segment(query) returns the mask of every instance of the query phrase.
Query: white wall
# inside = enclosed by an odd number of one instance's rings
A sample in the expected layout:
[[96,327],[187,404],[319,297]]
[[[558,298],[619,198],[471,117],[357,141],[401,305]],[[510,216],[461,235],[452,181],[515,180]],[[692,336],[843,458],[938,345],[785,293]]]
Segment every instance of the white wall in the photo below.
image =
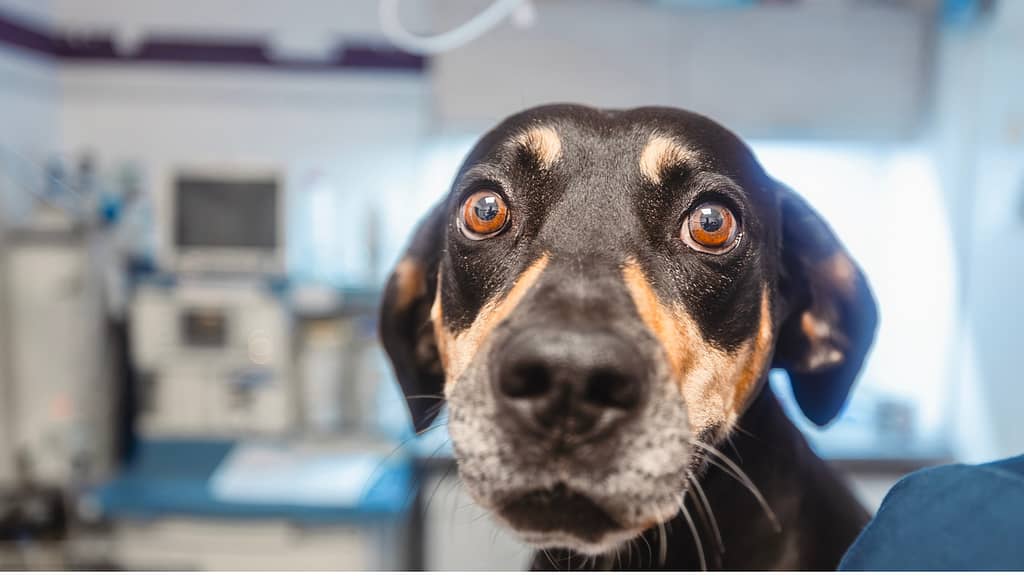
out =
[[[415,219],[386,217],[382,211],[401,207],[403,215],[422,212],[439,191],[423,191],[415,186],[419,167],[410,161],[423,142],[429,116],[426,75],[372,72],[287,73],[237,67],[157,66],[117,67],[77,63],[61,67],[60,139],[64,152],[75,155],[89,148],[101,152],[104,164],[138,160],[162,211],[168,175],[182,165],[254,165],[278,168],[286,175],[292,221],[289,265],[292,272],[316,269],[319,279],[357,283],[379,278],[397,254]],[[146,0],[52,0],[55,27],[79,31],[113,32],[127,50],[143,35],[265,39],[284,57],[324,58],[340,42],[382,43],[377,0]],[[367,213],[378,209],[382,258],[374,278],[365,279],[367,236],[374,233]],[[424,22],[426,5],[408,1],[401,12],[411,27]],[[156,248],[162,255],[167,245],[165,234]]]
[[[31,169],[42,165],[55,144],[57,135],[57,105],[59,98],[57,82],[57,66],[51,58],[21,49],[0,45],[0,136],[0,220],[5,208],[11,210],[10,201],[15,199],[15,186],[23,187],[26,179],[34,182]],[[31,2],[27,0],[0,0],[0,11],[9,18],[37,27],[45,26],[49,19],[49,1]],[[17,191],[19,196],[25,191]]]
[[[79,30],[113,31],[129,44],[143,33],[184,33],[190,36],[209,34],[221,36],[263,36],[286,49],[316,53],[329,48],[331,43],[339,37],[348,40],[380,39],[376,0],[145,0],[54,0],[54,19],[58,26]],[[404,2],[403,13],[412,25],[422,21],[424,15],[422,2]]]
[[[284,174],[291,210],[315,209],[313,213],[292,213],[290,234],[297,242],[288,254],[293,269],[315,256],[331,278],[357,281],[365,266],[367,235],[372,232],[366,216],[368,209],[401,202],[416,204],[417,191],[412,184],[412,168],[407,160],[422,142],[427,123],[423,81],[419,75],[372,73],[288,73],[213,67],[122,67],[74,65],[61,71],[60,143],[69,155],[95,149],[107,166],[122,161],[139,162],[160,214],[165,212],[168,186],[174,170],[184,167],[272,168]],[[333,253],[310,255],[310,242]],[[412,227],[395,218],[385,225]],[[393,241],[384,251],[391,255],[399,249]],[[164,233],[158,252],[168,247]]]
[[9,176],[19,168],[11,167],[11,163],[41,165],[56,141],[58,91],[55,64],[47,59],[25,52],[4,48],[0,52],[0,110],[0,184],[6,190],[14,185]]
[[[374,35],[379,28],[377,24],[378,0],[292,0],[286,3],[275,0],[147,0],[143,2],[132,0],[50,0],[53,5],[54,21],[60,26],[82,29],[136,28],[152,31],[174,31],[224,33],[247,33],[285,30],[302,32],[312,35],[323,32],[350,35]],[[416,18],[415,2],[408,2],[410,6],[409,16]]]
[[46,26],[51,24],[53,20],[53,0],[0,0],[0,10],[4,13],[15,17],[23,21],[27,21],[36,25],[41,25]]
[[949,407],[951,418],[949,433],[957,458],[977,462],[1024,453],[1024,427],[1020,426],[1019,408],[1024,400],[1018,366],[1021,349],[1020,327],[1024,318],[1024,302],[1020,297],[1024,273],[1024,79],[1020,74],[1020,63],[1024,55],[1024,2],[999,2],[992,17],[981,26],[948,30],[943,36],[936,56],[937,74],[933,152],[948,203],[948,216],[957,260],[960,321],[956,329],[956,353],[946,361],[957,385]]
[[963,187],[953,191],[959,201],[953,213],[961,238],[965,290],[964,362],[961,374],[959,435],[965,456],[975,461],[1024,453],[1024,428],[1021,424],[1020,406],[1024,406],[1024,386],[1021,379],[1020,361],[1024,312],[1024,187],[1024,76],[1020,74],[1024,50],[1024,2],[999,2],[990,28],[977,37],[962,40],[961,52],[969,55],[960,61],[960,83],[953,88],[962,96],[957,113],[963,117],[965,150],[974,154],[967,159],[969,169],[962,174]]
[[[433,65],[437,116],[447,123],[471,127],[485,126],[518,109],[547,102],[577,102],[615,108],[655,105],[685,107],[706,114],[748,138],[802,138],[876,140],[905,139],[915,134],[925,118],[931,32],[937,17],[923,10],[895,3],[865,2],[785,2],[745,7],[694,8],[670,3],[611,0],[535,2],[535,19],[525,28],[508,21],[479,40],[439,56]],[[488,1],[436,1],[439,28],[449,28],[465,20]]]

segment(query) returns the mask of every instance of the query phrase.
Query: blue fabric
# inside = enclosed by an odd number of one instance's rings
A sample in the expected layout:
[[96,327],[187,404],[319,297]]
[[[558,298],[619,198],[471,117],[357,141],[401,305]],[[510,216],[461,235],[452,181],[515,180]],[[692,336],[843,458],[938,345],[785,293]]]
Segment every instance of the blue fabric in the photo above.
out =
[[840,570],[1024,570],[1024,456],[982,465],[951,465],[928,469],[909,475],[896,484],[885,498],[876,516],[846,554],[840,565]]

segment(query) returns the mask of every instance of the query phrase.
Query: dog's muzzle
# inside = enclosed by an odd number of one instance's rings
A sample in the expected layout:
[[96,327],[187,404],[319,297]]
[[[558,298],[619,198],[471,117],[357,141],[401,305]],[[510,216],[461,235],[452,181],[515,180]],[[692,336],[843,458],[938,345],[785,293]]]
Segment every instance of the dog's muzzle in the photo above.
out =
[[464,484],[477,501],[489,509],[537,547],[567,547],[583,552],[604,552],[677,513],[684,488],[689,457],[687,414],[679,391],[650,337],[624,323],[578,327],[566,322],[522,324],[500,331],[449,394],[451,435]]

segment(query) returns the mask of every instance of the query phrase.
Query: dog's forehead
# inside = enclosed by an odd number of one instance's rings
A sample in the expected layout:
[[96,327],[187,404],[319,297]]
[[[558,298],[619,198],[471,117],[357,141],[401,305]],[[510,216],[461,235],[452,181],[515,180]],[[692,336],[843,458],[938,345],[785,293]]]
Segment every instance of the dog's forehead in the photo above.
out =
[[506,119],[480,140],[463,165],[463,172],[480,163],[505,164],[526,157],[542,169],[554,168],[560,160],[575,168],[584,163],[623,168],[657,183],[663,173],[674,168],[699,168],[741,178],[751,172],[759,173],[760,169],[746,145],[728,129],[703,116],[680,109],[652,107],[627,110],[604,110],[574,105],[552,105],[527,110]]

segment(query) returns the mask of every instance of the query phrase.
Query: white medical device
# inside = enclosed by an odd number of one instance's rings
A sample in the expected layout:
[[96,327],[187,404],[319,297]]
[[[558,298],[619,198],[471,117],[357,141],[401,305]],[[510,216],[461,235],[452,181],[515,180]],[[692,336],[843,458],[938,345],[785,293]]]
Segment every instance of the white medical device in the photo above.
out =
[[132,305],[132,351],[140,385],[140,432],[147,437],[243,436],[286,433],[293,427],[296,419],[292,367],[290,317],[280,298],[265,286],[253,282],[211,281],[164,284],[157,282],[139,284]]
[[292,429],[297,419],[293,370],[291,316],[285,296],[273,288],[284,272],[285,231],[284,200],[280,172],[271,169],[229,167],[184,168],[172,172],[158,201],[159,257],[160,274],[137,283],[131,307],[132,356],[140,383],[140,432],[145,436],[250,436],[254,434],[282,434]]

